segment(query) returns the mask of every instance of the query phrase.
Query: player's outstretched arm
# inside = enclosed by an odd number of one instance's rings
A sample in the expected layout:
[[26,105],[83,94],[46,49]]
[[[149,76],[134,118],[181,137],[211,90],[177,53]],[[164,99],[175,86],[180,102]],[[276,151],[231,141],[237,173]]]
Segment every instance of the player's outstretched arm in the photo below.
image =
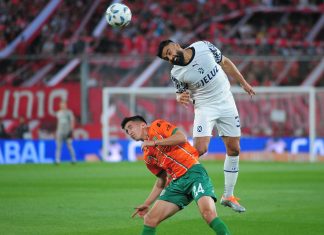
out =
[[146,213],[148,212],[150,207],[159,196],[164,188],[166,184],[167,179],[167,175],[165,171],[161,171],[157,176],[158,177],[149,196],[147,198],[144,203],[134,208],[135,210],[136,211],[132,214],[132,218],[133,218],[137,215],[139,215],[139,217],[143,218]]
[[183,132],[178,129],[175,133],[168,137],[163,139],[158,139],[155,141],[155,145],[158,146],[171,146],[181,144],[186,142],[187,141],[187,137],[186,136]]
[[236,80],[242,87],[251,97],[256,94],[252,86],[245,80],[243,76],[234,64],[230,59],[224,56],[223,56],[220,64],[225,73]]
[[171,146],[181,144],[186,142],[187,140],[187,138],[183,132],[179,130],[177,130],[174,134],[168,137],[163,139],[151,140],[144,140],[144,141],[141,146],[142,150],[146,147],[155,146]]

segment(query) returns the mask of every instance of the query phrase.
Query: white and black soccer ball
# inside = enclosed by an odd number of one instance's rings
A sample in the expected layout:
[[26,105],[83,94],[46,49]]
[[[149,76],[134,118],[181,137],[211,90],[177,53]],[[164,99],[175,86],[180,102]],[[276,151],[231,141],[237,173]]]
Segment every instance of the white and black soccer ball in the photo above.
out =
[[130,23],[132,16],[131,9],[130,11],[129,7],[124,4],[118,3],[114,3],[107,8],[106,13],[106,19],[109,25],[113,26],[114,27],[124,27],[128,25]]

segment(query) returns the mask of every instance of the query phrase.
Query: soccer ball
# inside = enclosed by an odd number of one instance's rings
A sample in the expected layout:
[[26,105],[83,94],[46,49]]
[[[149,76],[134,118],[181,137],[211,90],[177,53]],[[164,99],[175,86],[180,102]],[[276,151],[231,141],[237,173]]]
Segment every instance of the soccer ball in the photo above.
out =
[[126,5],[119,3],[114,3],[107,8],[106,13],[106,19],[109,25],[110,25],[114,27],[123,27],[127,26],[130,22],[131,20],[132,14],[130,10]]

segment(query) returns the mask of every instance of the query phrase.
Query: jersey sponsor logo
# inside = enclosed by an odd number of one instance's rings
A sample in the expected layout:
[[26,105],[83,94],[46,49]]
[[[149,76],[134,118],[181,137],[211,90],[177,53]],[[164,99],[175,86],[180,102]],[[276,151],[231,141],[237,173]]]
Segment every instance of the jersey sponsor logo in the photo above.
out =
[[202,132],[202,126],[197,126],[197,132]]
[[198,68],[198,72],[201,74],[204,74],[204,69],[202,68]]
[[217,72],[219,71],[216,65],[215,66],[206,76],[205,76],[199,81],[193,85],[197,88],[199,88],[204,86],[208,83],[215,77]]

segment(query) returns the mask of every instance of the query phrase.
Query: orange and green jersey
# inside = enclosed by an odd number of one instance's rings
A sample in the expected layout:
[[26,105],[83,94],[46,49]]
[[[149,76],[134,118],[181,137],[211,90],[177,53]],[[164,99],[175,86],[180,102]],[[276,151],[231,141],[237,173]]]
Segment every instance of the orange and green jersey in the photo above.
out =
[[[164,169],[172,179],[176,179],[180,177],[186,173],[194,164],[198,163],[198,152],[188,141],[181,144],[170,146],[156,146],[148,147],[144,149],[144,160],[146,163],[147,167],[153,174],[157,175]],[[163,139],[169,137],[177,131],[177,127],[164,120],[156,120],[149,126],[148,133],[148,140],[152,140]]]

